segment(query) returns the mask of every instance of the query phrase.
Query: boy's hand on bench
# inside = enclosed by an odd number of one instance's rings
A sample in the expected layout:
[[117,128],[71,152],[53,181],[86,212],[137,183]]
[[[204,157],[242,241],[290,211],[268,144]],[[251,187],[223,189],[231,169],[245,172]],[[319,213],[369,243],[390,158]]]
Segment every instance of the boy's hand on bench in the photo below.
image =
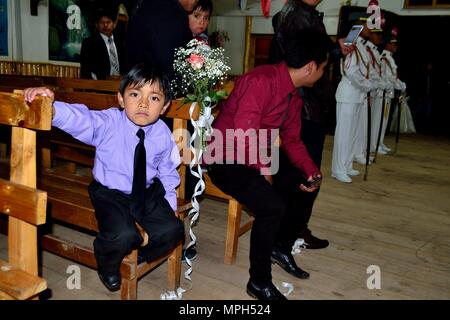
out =
[[24,97],[26,102],[32,102],[35,98],[37,96],[46,96],[52,98],[50,99],[54,99],[54,92],[51,90],[45,87],[34,87],[32,88],[26,88],[23,92]]

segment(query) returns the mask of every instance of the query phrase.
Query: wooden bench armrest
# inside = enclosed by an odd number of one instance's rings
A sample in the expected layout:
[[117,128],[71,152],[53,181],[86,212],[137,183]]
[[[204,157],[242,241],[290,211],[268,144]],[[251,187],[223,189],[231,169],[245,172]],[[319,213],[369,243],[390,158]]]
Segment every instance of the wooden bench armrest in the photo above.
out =
[[43,191],[23,185],[11,182],[11,181],[0,179],[0,211],[6,214],[25,221],[34,225],[40,225],[46,223],[46,213],[47,193]]
[[47,288],[46,280],[10,265],[6,262],[0,259],[0,298],[6,299],[10,298],[11,299],[24,300],[33,297]]

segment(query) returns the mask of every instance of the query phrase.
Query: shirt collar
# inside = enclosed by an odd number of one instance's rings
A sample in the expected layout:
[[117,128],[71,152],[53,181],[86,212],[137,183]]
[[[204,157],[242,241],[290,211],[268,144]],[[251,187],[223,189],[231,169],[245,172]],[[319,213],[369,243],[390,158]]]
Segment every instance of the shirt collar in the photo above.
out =
[[376,48],[377,50],[377,46],[374,44],[369,40],[367,40],[367,44],[370,48],[375,50]]
[[357,42],[358,43],[364,45],[365,45],[367,41],[361,37],[359,36],[358,35]]
[[109,37],[102,33],[100,33],[101,36],[105,42],[106,43],[108,43],[108,39],[111,38],[113,41],[114,43],[114,37],[113,35],[110,37]]
[[297,90],[296,89],[292,80],[290,76],[288,67],[285,62],[282,62],[276,65],[276,66],[280,81],[280,96],[288,96],[288,94],[293,92]]
[[156,122],[152,124],[148,125],[144,127],[139,126],[132,122],[127,116],[125,112],[126,111],[122,111],[122,117],[124,118],[126,125],[127,130],[132,136],[136,136],[137,132],[139,129],[143,129],[145,133],[146,138],[153,128],[153,127]]

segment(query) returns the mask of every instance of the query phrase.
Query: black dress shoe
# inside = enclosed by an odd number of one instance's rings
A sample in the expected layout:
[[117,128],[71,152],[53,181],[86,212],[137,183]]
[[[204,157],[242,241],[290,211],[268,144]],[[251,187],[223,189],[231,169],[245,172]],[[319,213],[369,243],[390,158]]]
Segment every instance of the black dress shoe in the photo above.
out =
[[325,248],[329,246],[329,242],[328,240],[320,239],[312,235],[311,230],[307,229],[300,233],[299,238],[302,238],[304,241],[304,245],[306,249],[320,249]]
[[101,281],[105,286],[108,290],[113,291],[117,291],[120,289],[121,283],[121,278],[120,273],[113,275],[108,276],[104,275],[99,272],[98,271],[98,275]]
[[249,281],[247,285],[247,293],[252,297],[259,300],[270,301],[287,300],[287,298],[280,292],[278,290],[272,283],[266,286],[259,286],[255,285],[252,281]]
[[290,252],[286,253],[281,251],[277,249],[273,249],[272,251],[271,258],[272,263],[276,263],[277,264],[290,274],[300,279],[307,279],[310,277],[309,273],[303,270],[297,266],[295,261],[291,253]]

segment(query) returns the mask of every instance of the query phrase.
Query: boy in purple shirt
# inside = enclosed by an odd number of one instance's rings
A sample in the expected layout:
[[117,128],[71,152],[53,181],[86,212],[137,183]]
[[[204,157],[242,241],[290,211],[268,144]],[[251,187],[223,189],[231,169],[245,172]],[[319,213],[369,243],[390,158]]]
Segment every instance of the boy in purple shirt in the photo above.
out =
[[[96,148],[93,175],[94,179],[88,188],[98,223],[99,232],[94,242],[94,250],[100,279],[109,290],[115,291],[120,289],[121,280],[119,268],[124,257],[134,249],[139,248],[141,257],[148,261],[160,257],[176,246],[184,237],[184,225],[174,214],[177,208],[175,189],[181,181],[177,169],[180,163],[179,153],[169,128],[159,118],[167,109],[171,101],[169,80],[157,69],[149,65],[140,64],[133,67],[120,83],[118,98],[121,110],[117,107],[99,111],[89,109],[83,104],[69,104],[58,101],[54,101],[52,125],[65,131],[77,139]],[[24,89],[25,100],[30,102],[38,95],[46,95],[53,98],[54,94],[49,88],[40,87]],[[146,231],[145,240],[139,232],[136,223]]]

